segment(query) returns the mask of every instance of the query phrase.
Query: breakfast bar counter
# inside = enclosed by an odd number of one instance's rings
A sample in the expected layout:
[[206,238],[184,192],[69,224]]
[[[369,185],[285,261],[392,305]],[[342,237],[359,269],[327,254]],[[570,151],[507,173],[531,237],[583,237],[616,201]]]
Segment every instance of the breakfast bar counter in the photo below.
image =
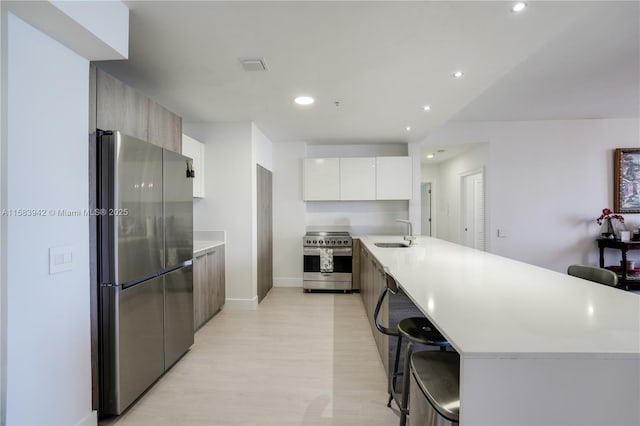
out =
[[418,237],[414,245],[404,248],[376,247],[375,242],[402,242],[402,237],[384,236],[363,236],[360,241],[398,282],[406,294],[446,337],[461,357],[461,425],[474,425],[555,425],[640,425],[640,296],[557,272],[430,237]]

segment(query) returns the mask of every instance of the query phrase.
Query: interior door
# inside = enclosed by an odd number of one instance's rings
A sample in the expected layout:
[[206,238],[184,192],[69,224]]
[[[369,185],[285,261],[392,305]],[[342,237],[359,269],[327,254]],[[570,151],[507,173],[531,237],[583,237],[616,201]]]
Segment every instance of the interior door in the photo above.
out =
[[432,236],[431,224],[432,226],[431,207],[431,198],[432,194],[430,182],[421,182],[421,234],[423,235]]
[[464,245],[481,250],[485,250],[484,188],[483,177],[483,172],[470,175],[464,176],[462,180],[462,202],[463,222],[462,227],[463,241]]
[[257,164],[257,241],[258,275],[258,301],[261,302],[268,292],[273,286],[273,251],[272,247],[273,243],[272,226],[272,173],[268,170]]

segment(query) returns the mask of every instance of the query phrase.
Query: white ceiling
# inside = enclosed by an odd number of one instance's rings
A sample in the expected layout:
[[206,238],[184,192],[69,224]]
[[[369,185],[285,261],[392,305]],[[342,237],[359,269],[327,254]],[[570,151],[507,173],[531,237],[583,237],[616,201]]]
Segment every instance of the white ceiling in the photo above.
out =
[[[131,10],[130,60],[105,62],[98,65],[184,117],[184,121],[228,121],[253,120],[272,141],[296,141],[341,143],[422,141],[431,131],[449,121],[638,117],[640,113],[640,9],[637,1],[625,2],[530,2],[527,11],[517,15],[510,11],[511,2],[415,2],[327,2],[246,2],[126,1]],[[244,72],[238,58],[265,57],[269,72]],[[316,97],[316,104],[299,108],[292,99],[301,93]],[[465,77],[456,81],[450,74],[459,68],[465,71]],[[426,103],[433,107],[429,113],[421,109]]]

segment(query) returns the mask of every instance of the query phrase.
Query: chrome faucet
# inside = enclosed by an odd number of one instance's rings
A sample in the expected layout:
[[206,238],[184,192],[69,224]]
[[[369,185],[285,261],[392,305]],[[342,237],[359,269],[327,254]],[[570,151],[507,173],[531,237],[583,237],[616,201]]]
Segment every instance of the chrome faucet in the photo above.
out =
[[416,238],[413,234],[412,229],[412,223],[408,220],[397,219],[396,222],[404,223],[408,224],[409,230],[409,235],[402,236],[404,240],[409,242],[409,245],[412,245]]

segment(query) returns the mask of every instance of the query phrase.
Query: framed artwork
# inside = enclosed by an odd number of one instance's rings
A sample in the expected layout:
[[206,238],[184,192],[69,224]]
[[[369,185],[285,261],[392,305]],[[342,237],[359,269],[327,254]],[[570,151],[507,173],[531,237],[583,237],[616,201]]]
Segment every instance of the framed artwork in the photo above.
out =
[[615,150],[614,181],[614,208],[616,213],[640,213],[640,148],[620,148]]

